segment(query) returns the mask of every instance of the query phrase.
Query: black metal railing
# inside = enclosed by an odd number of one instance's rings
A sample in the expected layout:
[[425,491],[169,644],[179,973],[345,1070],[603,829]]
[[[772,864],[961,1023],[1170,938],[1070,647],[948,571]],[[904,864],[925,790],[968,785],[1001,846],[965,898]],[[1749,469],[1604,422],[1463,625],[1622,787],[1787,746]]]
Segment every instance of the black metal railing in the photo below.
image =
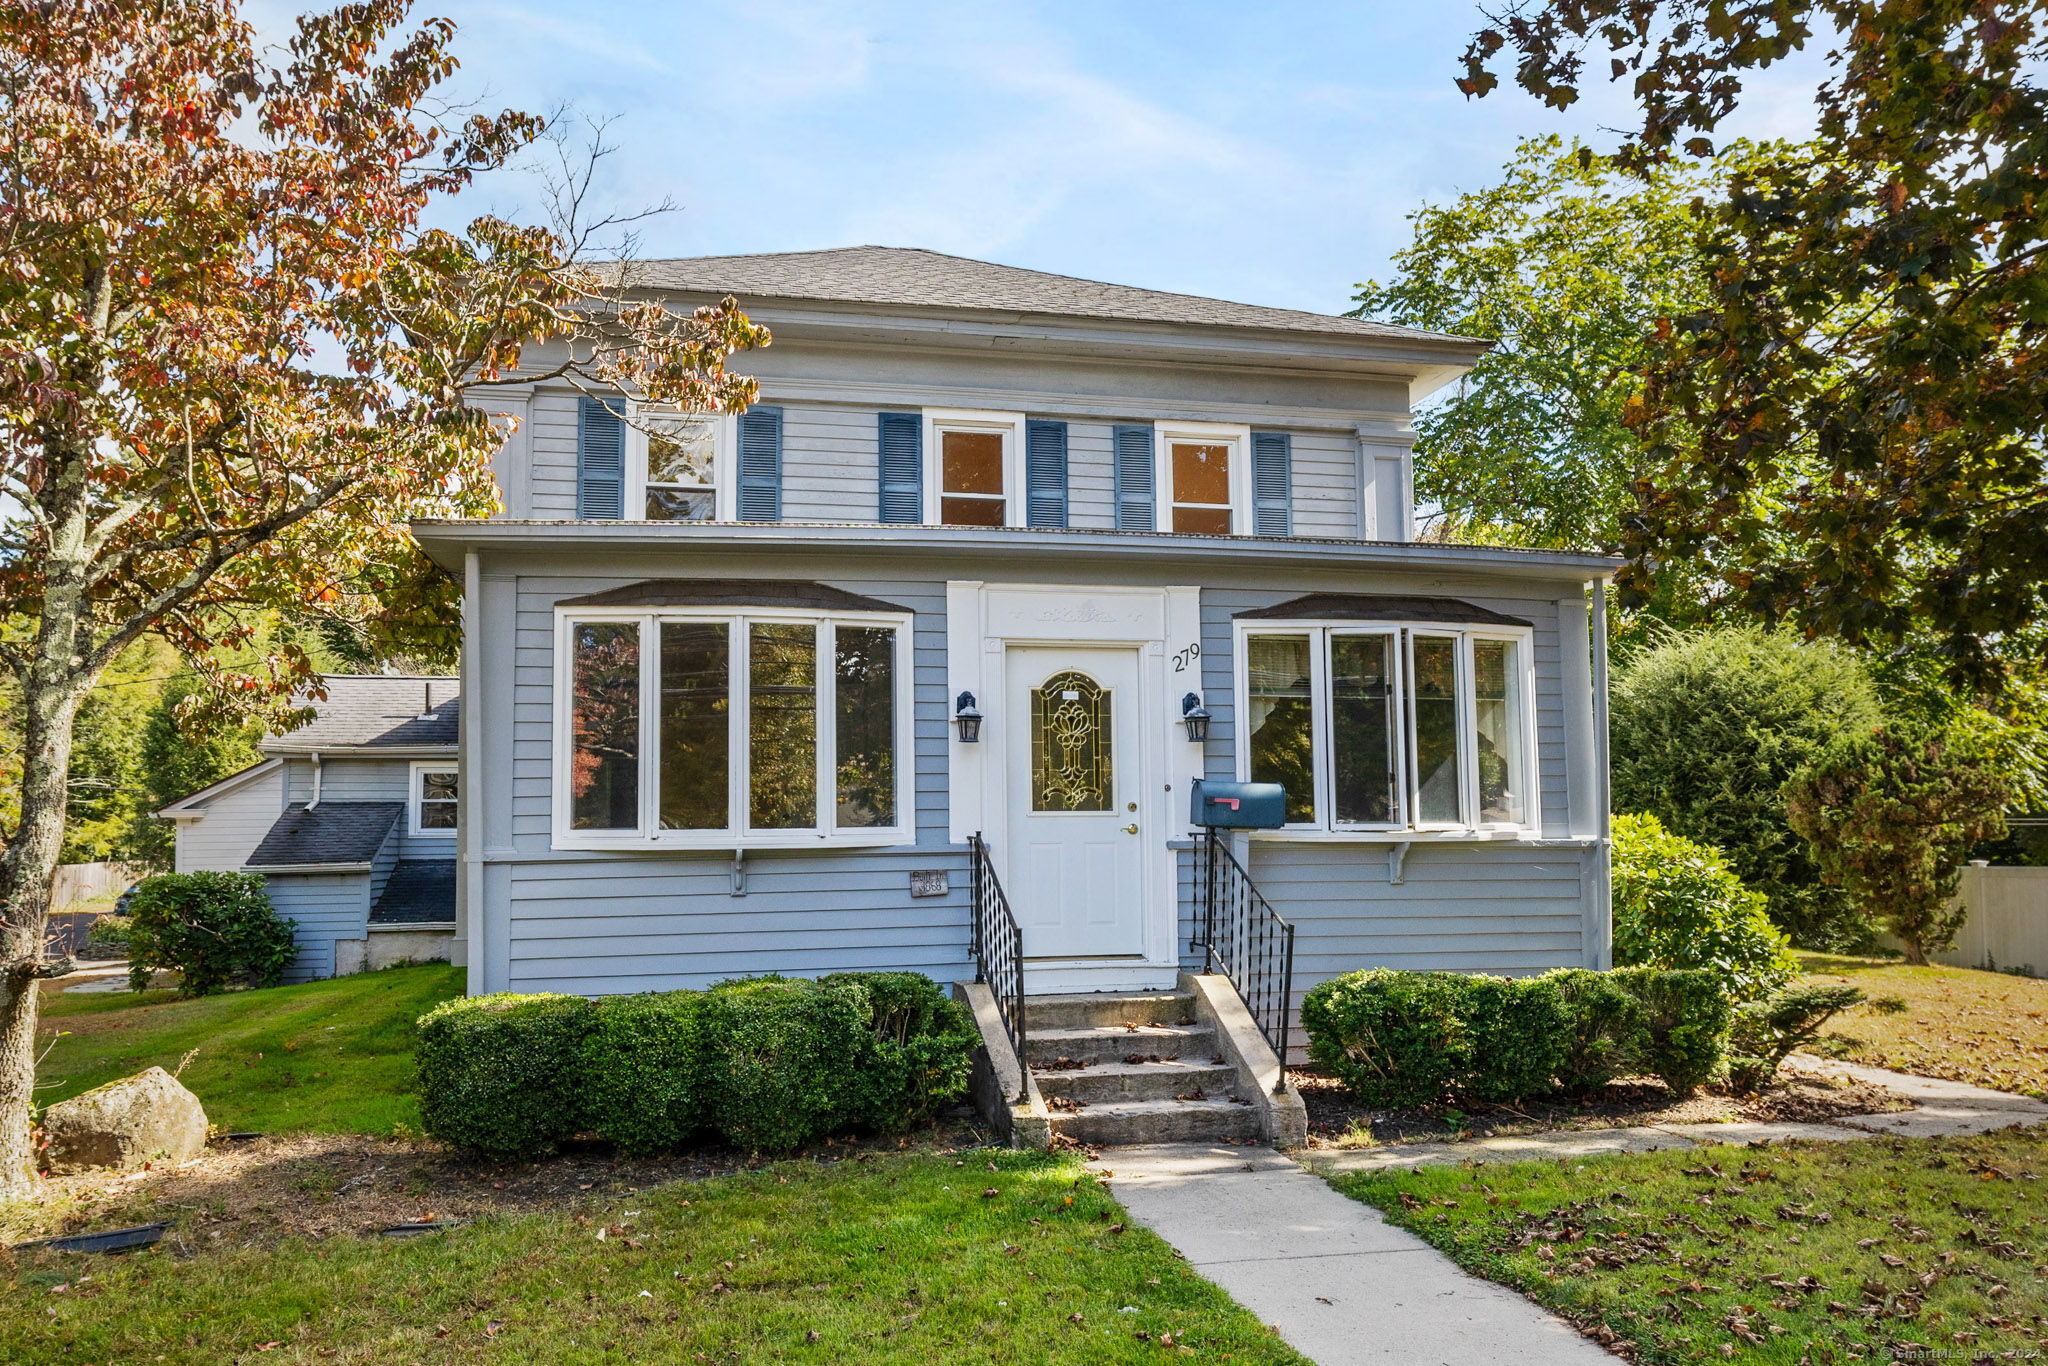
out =
[[1212,828],[1206,830],[1197,871],[1202,918],[1199,938],[1192,947],[1206,950],[1208,972],[1220,972],[1230,981],[1279,1060],[1282,1069],[1275,1093],[1285,1090],[1285,1071],[1291,1039],[1294,927],[1276,913],[1229,848],[1222,831]]
[[971,956],[976,964],[975,982],[989,985],[1019,1066],[1021,1076],[1026,1068],[1022,933],[993,867],[986,843],[979,832],[969,837],[972,878],[973,919]]

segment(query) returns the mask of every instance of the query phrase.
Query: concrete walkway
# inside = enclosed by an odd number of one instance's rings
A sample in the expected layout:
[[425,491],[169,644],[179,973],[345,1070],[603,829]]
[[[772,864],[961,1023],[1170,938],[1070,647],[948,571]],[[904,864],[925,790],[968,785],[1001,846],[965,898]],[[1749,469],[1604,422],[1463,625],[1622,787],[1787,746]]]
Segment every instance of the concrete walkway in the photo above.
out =
[[1110,1150],[1093,1164],[1134,1219],[1170,1242],[1202,1276],[1216,1283],[1319,1366],[1401,1362],[1405,1366],[1611,1366],[1615,1358],[1518,1293],[1469,1275],[1418,1238],[1387,1223],[1375,1209],[1340,1195],[1319,1178],[1268,1147],[1163,1145]]
[[[1418,1238],[1387,1223],[1375,1209],[1340,1195],[1315,1174],[1268,1147],[1162,1145],[1108,1150],[1092,1164],[1134,1219],[1166,1239],[1202,1275],[1220,1286],[1319,1366],[1398,1362],[1426,1366],[1489,1366],[1496,1362],[1533,1366],[1595,1366],[1615,1358],[1518,1293],[1469,1275]],[[2048,1103],[1967,1085],[1835,1062],[1826,1069],[1883,1087],[1914,1102],[1905,1112],[1845,1116],[1826,1124],[1736,1122],[1589,1130],[1354,1150],[1302,1149],[1294,1158],[1324,1174],[1460,1163],[1566,1159],[1604,1153],[1689,1149],[1717,1144],[1803,1140],[1852,1141],[1886,1134],[1927,1137],[1981,1133],[2012,1126],[2048,1123]]]
[[1876,1085],[1915,1102],[1912,1110],[1844,1116],[1827,1123],[1749,1122],[1674,1124],[1609,1129],[1575,1130],[1474,1139],[1455,1143],[1395,1144],[1363,1149],[1303,1149],[1294,1156],[1320,1172],[1331,1174],[1444,1165],[1566,1159],[1609,1153],[1644,1152],[1714,1145],[1790,1141],[1851,1141],[1886,1134],[1910,1137],[1938,1137],[1982,1133],[2013,1126],[2048,1123],[2048,1103],[1971,1085],[1909,1075],[1872,1067],[1814,1060],[1807,1065]]

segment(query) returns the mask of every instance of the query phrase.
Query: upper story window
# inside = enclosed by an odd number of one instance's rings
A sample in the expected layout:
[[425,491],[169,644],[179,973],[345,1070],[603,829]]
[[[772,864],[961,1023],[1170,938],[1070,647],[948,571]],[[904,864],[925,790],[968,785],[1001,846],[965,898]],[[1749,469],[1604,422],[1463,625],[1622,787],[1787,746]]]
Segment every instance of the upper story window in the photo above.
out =
[[1247,533],[1253,522],[1250,511],[1249,428],[1227,424],[1159,424],[1156,431],[1159,530],[1218,535]]
[[1530,632],[1511,628],[1262,621],[1238,624],[1240,775],[1255,781],[1279,782],[1287,790],[1287,828],[1309,831],[1528,829],[1536,826]]
[[729,462],[731,420],[719,414],[678,414],[636,408],[627,439],[629,476],[637,475],[628,497],[629,508],[635,515],[656,521],[711,521],[728,515],[722,511],[720,491]]
[[560,614],[557,724],[555,841],[558,847],[678,846],[683,847],[898,843],[910,837],[902,775],[909,771],[909,616],[905,614],[693,608],[639,611],[570,610]]
[[1022,414],[960,410],[927,409],[923,412],[927,469],[925,473],[926,523],[976,527],[1024,526],[1025,522],[1019,475],[1024,423]]
[[452,837],[457,831],[458,791],[457,771],[453,765],[436,762],[423,762],[412,765],[409,799],[410,833],[416,837]]

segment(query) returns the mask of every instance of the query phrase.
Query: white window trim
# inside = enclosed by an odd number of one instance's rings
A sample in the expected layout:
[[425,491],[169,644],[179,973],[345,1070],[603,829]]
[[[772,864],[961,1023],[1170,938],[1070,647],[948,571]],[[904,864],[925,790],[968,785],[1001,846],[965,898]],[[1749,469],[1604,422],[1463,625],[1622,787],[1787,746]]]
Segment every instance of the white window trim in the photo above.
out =
[[[1465,840],[1534,840],[1542,837],[1541,782],[1536,732],[1533,628],[1405,621],[1370,622],[1305,619],[1258,619],[1233,623],[1235,772],[1239,781],[1250,781],[1249,683],[1246,640],[1254,635],[1307,633],[1311,636],[1311,736],[1315,765],[1317,822],[1250,832],[1253,838],[1316,841],[1438,839]],[[1409,641],[1414,634],[1457,638],[1461,811],[1468,815],[1478,810],[1478,764],[1474,738],[1473,643],[1480,640],[1515,641],[1519,663],[1519,742],[1526,818],[1522,823],[1419,822],[1412,819],[1416,780],[1411,740],[1414,733],[1414,692]],[[1328,637],[1340,635],[1384,635],[1394,637],[1397,702],[1401,722],[1394,737],[1396,770],[1400,777],[1396,821],[1382,824],[1335,822],[1333,745],[1329,701],[1331,686]]]
[[714,440],[712,483],[715,522],[736,521],[737,482],[734,473],[737,436],[735,415],[727,413],[686,413],[675,408],[629,403],[625,419],[626,510],[629,514],[625,520],[645,521],[648,480],[648,438],[638,422],[690,416],[711,420]]
[[1171,447],[1175,441],[1191,444],[1231,444],[1229,475],[1231,501],[1229,534],[1246,535],[1252,526],[1252,486],[1249,465],[1251,428],[1245,424],[1186,422],[1159,420],[1154,423],[1155,478],[1154,483],[1155,529],[1164,532],[1173,531],[1173,479]]
[[[552,842],[555,849],[604,850],[835,848],[896,846],[915,842],[915,802],[913,684],[913,619],[912,614],[768,608],[563,609],[556,612],[552,754]],[[892,627],[896,632],[895,686],[896,738],[894,761],[897,824],[836,830],[836,713],[820,687],[817,744],[819,824],[803,829],[758,831],[745,828],[749,689],[735,686],[727,706],[730,746],[728,813],[740,813],[742,825],[719,830],[690,831],[662,830],[656,823],[659,798],[659,707],[648,702],[659,697],[658,625],[678,621],[717,621],[731,627],[735,682],[741,672],[746,626],[759,622]],[[622,832],[573,829],[570,800],[571,634],[575,623],[634,622],[640,627],[639,828]],[[828,675],[830,631],[820,641],[820,680]]]
[[1021,528],[1027,524],[1024,500],[1023,459],[1026,419],[1023,413],[978,410],[925,408],[922,412],[923,505],[922,518],[925,525],[941,525],[942,476],[943,472],[941,434],[949,430],[999,433],[1003,438],[1004,526]]
[[[458,833],[457,827],[427,828],[420,823],[423,798],[423,774],[430,772],[443,772],[457,775],[457,790],[460,791],[459,770],[455,759],[415,761],[410,766],[408,793],[408,833],[411,838],[455,838]],[[457,801],[458,823],[460,818],[459,796]]]

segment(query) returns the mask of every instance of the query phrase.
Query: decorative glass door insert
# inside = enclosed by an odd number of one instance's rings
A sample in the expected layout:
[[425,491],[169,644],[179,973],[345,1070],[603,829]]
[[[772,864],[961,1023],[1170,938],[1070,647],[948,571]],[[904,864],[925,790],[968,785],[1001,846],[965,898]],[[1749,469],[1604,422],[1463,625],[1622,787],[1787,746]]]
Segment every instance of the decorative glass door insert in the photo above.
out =
[[1113,806],[1112,719],[1111,694],[1082,672],[1070,670],[1055,674],[1031,693],[1031,808],[1037,812],[1108,812]]

